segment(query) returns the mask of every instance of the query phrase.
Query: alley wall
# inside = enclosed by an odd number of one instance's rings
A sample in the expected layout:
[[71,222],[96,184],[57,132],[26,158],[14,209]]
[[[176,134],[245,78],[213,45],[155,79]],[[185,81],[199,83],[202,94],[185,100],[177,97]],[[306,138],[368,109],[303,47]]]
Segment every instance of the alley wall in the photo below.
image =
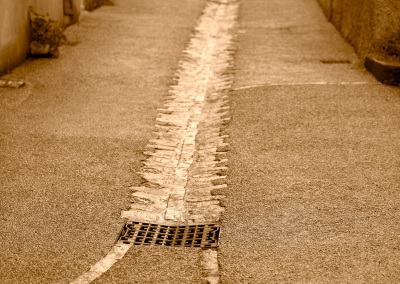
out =
[[362,59],[371,54],[378,57],[389,57],[393,59],[400,59],[400,1],[386,0],[317,0],[328,18],[338,29],[342,34],[354,47]]
[[[80,0],[72,0],[68,1],[58,0],[54,1],[44,0],[0,0],[0,76],[23,62],[29,55],[30,28],[29,13],[29,7],[31,6],[35,12],[44,15],[48,14],[50,18],[55,20],[62,26],[68,25],[78,20],[79,14]],[[69,12],[64,8],[70,6]]]

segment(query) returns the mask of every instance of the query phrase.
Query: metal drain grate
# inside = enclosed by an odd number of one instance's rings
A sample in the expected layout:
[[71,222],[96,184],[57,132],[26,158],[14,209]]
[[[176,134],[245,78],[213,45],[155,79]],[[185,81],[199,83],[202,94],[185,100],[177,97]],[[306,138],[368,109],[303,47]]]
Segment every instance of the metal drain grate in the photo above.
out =
[[128,221],[123,227],[117,241],[121,241],[126,244],[143,245],[177,246],[184,247],[216,248],[218,245],[218,239],[220,231],[220,225],[218,224],[195,225],[181,226],[174,226],[160,225],[147,223]]

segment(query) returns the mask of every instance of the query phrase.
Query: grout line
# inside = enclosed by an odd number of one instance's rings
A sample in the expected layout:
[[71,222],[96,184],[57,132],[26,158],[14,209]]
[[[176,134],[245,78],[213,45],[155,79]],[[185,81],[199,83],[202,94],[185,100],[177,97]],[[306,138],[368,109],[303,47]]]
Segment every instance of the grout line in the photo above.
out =
[[[141,175],[148,183],[144,186],[133,188],[133,201],[129,210],[122,211],[121,217],[133,221],[143,220],[147,223],[195,223],[215,222],[220,220],[220,214],[223,210],[217,198],[211,196],[211,190],[221,186],[212,184],[214,179],[221,178],[216,157],[225,151],[226,144],[221,133],[227,120],[226,116],[228,112],[225,106],[228,98],[227,92],[231,89],[234,75],[223,75],[233,66],[233,47],[235,36],[234,32],[237,22],[239,3],[235,0],[220,0],[216,2],[208,1],[187,47],[179,64],[180,68],[176,75],[179,79],[177,84],[170,87],[170,95],[163,106],[166,113],[160,111],[157,120],[158,131],[154,133],[160,137],[151,140],[148,146],[153,152],[148,152],[149,157],[145,162]],[[128,245],[118,241],[104,258],[99,261],[87,272],[78,277],[70,284],[87,284],[99,277],[124,256],[133,243]],[[218,261],[218,250],[208,249],[201,252],[203,280],[213,284],[219,282]],[[186,195],[188,191],[190,195],[190,202]]]
[[255,88],[273,86],[293,86],[322,85],[382,85],[378,82],[368,82],[364,81],[358,82],[335,82],[337,83],[330,82],[326,82],[322,81],[320,82],[316,82],[296,83],[276,83],[258,84],[233,88],[233,90],[241,90]]
[[203,271],[203,273],[205,276],[206,283],[213,284],[218,284],[220,281],[218,259],[218,254],[217,250],[211,249],[204,249],[206,250],[202,250],[201,255],[201,260],[200,260]]
[[99,261],[93,266],[92,266],[90,270],[80,276],[69,284],[87,284],[91,282],[100,276],[108,270],[118,261],[124,257],[124,256],[133,244],[129,244],[119,243],[114,246],[106,256]]

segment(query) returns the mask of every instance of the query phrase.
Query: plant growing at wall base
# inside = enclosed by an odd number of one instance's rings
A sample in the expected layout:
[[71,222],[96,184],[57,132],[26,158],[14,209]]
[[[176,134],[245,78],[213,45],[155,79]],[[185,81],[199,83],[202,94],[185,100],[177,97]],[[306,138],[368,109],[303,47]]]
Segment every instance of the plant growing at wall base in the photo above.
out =
[[387,41],[385,45],[381,47],[381,49],[386,55],[395,60],[400,61],[400,31],[396,34]]
[[41,15],[33,11],[32,6],[29,9],[29,14],[31,25],[32,39],[30,43],[30,52],[32,56],[47,57],[58,57],[59,53],[58,48],[62,41],[65,41],[66,39],[62,29],[58,26],[57,21],[51,19],[46,15]]

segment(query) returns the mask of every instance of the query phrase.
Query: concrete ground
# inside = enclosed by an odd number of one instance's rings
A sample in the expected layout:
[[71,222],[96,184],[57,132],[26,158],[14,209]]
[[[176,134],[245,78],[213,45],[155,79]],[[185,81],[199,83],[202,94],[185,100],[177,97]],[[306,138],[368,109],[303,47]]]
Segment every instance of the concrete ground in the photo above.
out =
[[0,231],[0,283],[67,283],[86,271],[107,253],[112,246],[122,226],[121,209],[128,209],[131,191],[128,187],[140,185],[142,179],[135,173],[141,166],[142,154],[153,130],[158,107],[162,104],[180,57],[193,27],[203,8],[203,1],[134,1],[118,0],[115,6],[105,6],[91,13],[85,13],[80,24],[70,27],[66,32],[72,45],[62,46],[59,59],[39,59],[29,60],[4,78],[21,79],[27,82],[27,86],[21,89],[0,89],[0,181],[1,208]]
[[[226,197],[219,254],[221,283],[399,283],[400,242],[398,235],[400,228],[400,89],[380,85],[363,68],[353,50],[326,19],[315,0],[243,0],[239,26],[238,49],[236,60],[235,94],[231,98],[232,111],[228,187],[223,193]],[[67,30],[72,45],[62,46],[60,59],[37,59],[28,61],[4,78],[25,80],[28,86],[17,90],[0,88],[0,193],[2,197],[0,203],[0,283],[68,283],[87,270],[109,251],[121,226],[120,210],[129,206],[131,187],[142,183],[136,172],[154,126],[157,110],[162,104],[183,49],[202,10],[205,1],[177,0],[115,0],[116,6],[106,6],[84,15],[80,24]],[[201,272],[197,250],[172,248],[134,247],[125,257],[95,283],[201,283]]]
[[315,0],[249,0],[243,1],[238,43],[236,82],[237,93],[232,97],[232,115],[228,180],[225,204],[226,208],[222,226],[224,231],[220,249],[220,263],[223,283],[400,283],[400,240],[398,236],[400,225],[400,89],[380,85],[363,69],[351,47],[343,40],[333,26],[327,22]]

